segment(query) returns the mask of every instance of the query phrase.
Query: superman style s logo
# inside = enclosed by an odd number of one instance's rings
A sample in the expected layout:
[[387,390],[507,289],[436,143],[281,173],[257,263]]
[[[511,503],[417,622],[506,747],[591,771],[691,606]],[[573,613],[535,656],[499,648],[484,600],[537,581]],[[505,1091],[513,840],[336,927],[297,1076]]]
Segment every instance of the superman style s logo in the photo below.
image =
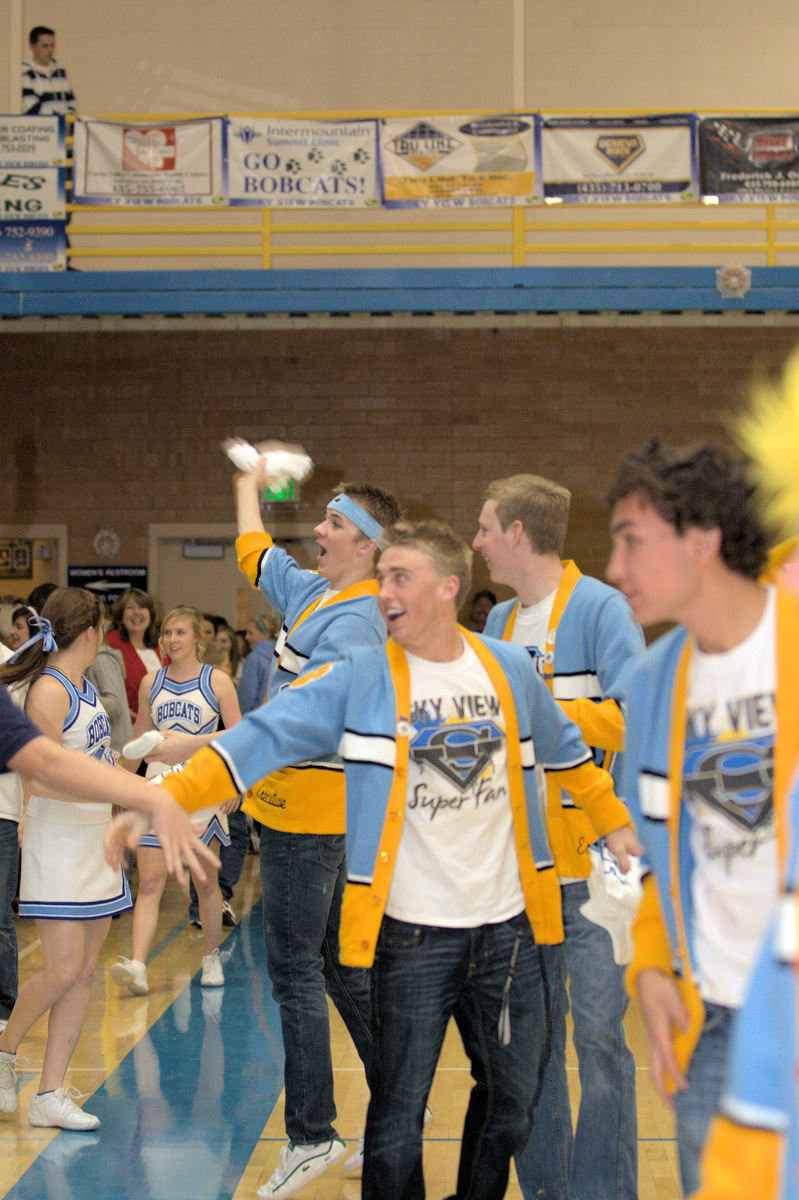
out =
[[492,757],[503,745],[504,735],[494,721],[484,721],[425,726],[415,735],[410,746],[410,758],[419,766],[428,766],[464,793],[490,764]]
[[749,830],[755,830],[770,819],[773,809],[773,784],[774,766],[772,745],[758,745],[755,741],[716,747],[695,757],[685,775],[684,784],[686,796],[695,801],[701,801],[721,811],[738,825]]

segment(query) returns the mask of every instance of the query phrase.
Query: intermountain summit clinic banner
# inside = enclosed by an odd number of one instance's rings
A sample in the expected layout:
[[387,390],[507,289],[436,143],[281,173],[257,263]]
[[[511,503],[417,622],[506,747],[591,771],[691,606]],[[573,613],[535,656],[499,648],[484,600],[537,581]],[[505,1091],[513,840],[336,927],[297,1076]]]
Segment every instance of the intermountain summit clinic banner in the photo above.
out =
[[305,207],[378,207],[380,203],[376,120],[326,122],[273,118],[231,118],[227,129],[229,202],[232,206]]
[[535,193],[534,116],[530,115],[505,115],[385,119],[380,122],[381,171],[383,178],[383,199],[386,207],[465,207],[528,204],[541,200]]
[[0,115],[0,271],[64,271],[66,266],[65,126],[63,116],[46,116]]
[[695,129],[696,119],[693,113],[609,118],[582,116],[537,116],[537,170],[542,182],[545,200],[576,203],[623,203],[696,201],[699,195]]
[[73,202],[77,204],[110,205],[227,205],[224,163],[225,120],[219,116],[195,120],[146,122],[116,121],[87,117],[76,118],[74,129]]

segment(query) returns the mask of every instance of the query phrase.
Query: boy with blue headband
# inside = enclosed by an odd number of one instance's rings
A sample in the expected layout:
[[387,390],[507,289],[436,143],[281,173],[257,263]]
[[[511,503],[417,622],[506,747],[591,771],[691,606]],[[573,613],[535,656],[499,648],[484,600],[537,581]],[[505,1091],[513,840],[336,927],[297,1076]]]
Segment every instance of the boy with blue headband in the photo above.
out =
[[[366,1067],[371,1053],[369,982],[365,970],[339,964],[338,930],[342,897],[346,880],[344,775],[340,759],[330,756],[276,772],[249,789],[243,808],[262,824],[260,847],[266,956],[274,995],[280,1007],[285,1059],[285,1119],[289,1142],[263,1195],[289,1197],[345,1155],[346,1146],[336,1133],[327,990],[339,1011]],[[239,565],[285,620],[276,644],[268,691],[270,697],[299,676],[357,646],[381,646],[386,640],[386,626],[377,606],[376,562],[383,528],[400,519],[400,508],[392,494],[367,484],[341,483],[314,533],[318,548],[317,572],[302,570],[288,554],[273,543],[262,522],[259,496],[268,483],[263,464],[236,478]],[[356,1150],[351,1169],[361,1164]]]

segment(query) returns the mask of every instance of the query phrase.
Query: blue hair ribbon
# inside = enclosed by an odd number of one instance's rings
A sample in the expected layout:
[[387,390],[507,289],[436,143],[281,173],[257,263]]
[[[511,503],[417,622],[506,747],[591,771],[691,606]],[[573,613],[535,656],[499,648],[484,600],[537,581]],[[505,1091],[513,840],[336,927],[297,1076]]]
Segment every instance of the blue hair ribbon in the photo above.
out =
[[38,616],[31,616],[28,620],[29,626],[37,627],[39,631],[30,638],[11,655],[7,661],[8,666],[14,664],[26,650],[41,640],[43,653],[57,652],[58,647],[53,634],[52,623],[46,618]]

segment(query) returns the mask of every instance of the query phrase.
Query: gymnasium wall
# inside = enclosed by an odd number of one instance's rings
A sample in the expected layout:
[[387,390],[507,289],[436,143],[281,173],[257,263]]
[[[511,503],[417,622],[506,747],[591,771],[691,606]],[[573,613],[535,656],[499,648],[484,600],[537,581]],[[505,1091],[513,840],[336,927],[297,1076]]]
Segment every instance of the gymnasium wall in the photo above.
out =
[[[522,106],[545,109],[771,107],[795,108],[795,48],[799,31],[799,8],[790,0],[568,0],[179,0],[0,0],[0,96],[18,96],[17,73],[29,29],[39,22],[56,29],[58,58],[68,67],[82,113],[166,113],[196,111],[453,109],[463,112]],[[524,27],[523,45],[514,45],[514,28]],[[14,30],[22,37],[18,50],[10,39]],[[514,78],[524,95],[514,96]]]
[[[98,529],[113,528],[122,540],[116,562],[146,563],[148,524],[155,522],[221,522],[233,520],[231,467],[218,448],[225,435],[302,441],[316,463],[315,477],[304,489],[300,520],[314,522],[340,478],[368,478],[397,492],[413,516],[438,514],[471,539],[485,484],[496,476],[531,470],[560,480],[575,493],[568,551],[591,573],[602,575],[609,547],[603,496],[622,450],[655,434],[677,442],[722,435],[724,418],[735,406],[754,365],[778,365],[797,340],[796,330],[754,324],[703,328],[626,324],[571,328],[554,317],[523,327],[408,327],[255,330],[219,328],[132,332],[0,333],[6,404],[2,433],[4,470],[0,474],[0,512],[5,523],[67,522],[69,562],[93,562],[92,540]],[[476,583],[486,582],[480,559]]]

